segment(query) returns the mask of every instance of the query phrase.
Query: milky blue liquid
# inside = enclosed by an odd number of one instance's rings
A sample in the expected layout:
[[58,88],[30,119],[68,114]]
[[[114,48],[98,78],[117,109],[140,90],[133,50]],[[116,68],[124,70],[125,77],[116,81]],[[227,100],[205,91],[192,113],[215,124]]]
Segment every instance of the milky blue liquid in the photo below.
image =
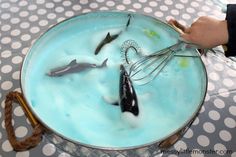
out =
[[[22,71],[22,85],[24,94],[35,115],[48,127],[57,133],[69,139],[93,146],[118,148],[125,147],[138,146],[160,140],[172,134],[186,124],[198,110],[205,96],[206,84],[206,74],[200,58],[194,57],[174,57],[155,80],[148,84],[143,86],[138,86],[134,81],[134,86],[138,98],[140,113],[136,120],[135,126],[127,122],[122,118],[122,114],[119,106],[112,105],[109,101],[119,101],[119,66],[125,61],[120,49],[123,42],[129,39],[135,40],[145,53],[153,52],[166,47],[177,42],[178,34],[168,26],[149,17],[138,15],[134,15],[131,19],[130,25],[125,32],[125,26],[128,19],[127,13],[104,13],[92,13],[73,18],[62,23],[53,28],[40,38],[33,46],[25,59]],[[66,65],[75,58],[78,62],[83,62],[94,63],[99,65],[108,57],[107,67],[100,69],[92,69],[77,73],[70,74],[59,77],[51,77],[46,75],[51,69]],[[117,39],[103,47],[99,54],[95,56],[94,52],[99,42],[106,36],[107,32],[114,34],[119,33],[121,29],[123,31]],[[194,50],[186,50],[181,54],[194,55],[198,53]],[[155,32],[158,34],[153,33],[147,34],[147,29]]]

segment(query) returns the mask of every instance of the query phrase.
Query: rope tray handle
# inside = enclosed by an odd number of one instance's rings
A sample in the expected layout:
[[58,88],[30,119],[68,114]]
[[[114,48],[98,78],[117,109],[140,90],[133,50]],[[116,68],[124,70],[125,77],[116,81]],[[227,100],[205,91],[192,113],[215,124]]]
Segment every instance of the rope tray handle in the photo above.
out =
[[[18,92],[14,91],[7,94],[5,102],[5,126],[8,138],[10,143],[15,151],[24,151],[36,146],[37,145],[39,144],[42,138],[42,135],[44,130],[41,124],[36,121],[33,117],[31,113],[29,113],[29,110],[26,104],[22,94]],[[29,119],[33,128],[33,130],[32,135],[22,140],[21,141],[17,140],[15,133],[14,128],[12,124],[12,106],[13,102],[19,103],[23,109],[26,115]]]

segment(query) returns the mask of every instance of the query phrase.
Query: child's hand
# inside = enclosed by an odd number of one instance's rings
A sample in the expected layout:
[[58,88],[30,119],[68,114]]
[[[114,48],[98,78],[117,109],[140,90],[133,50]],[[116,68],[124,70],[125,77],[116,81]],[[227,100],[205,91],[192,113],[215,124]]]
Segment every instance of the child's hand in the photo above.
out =
[[172,19],[168,21],[168,23],[177,27],[183,31],[180,36],[182,39],[188,42],[190,42],[197,45],[202,48],[211,48],[222,44],[226,44],[228,41],[228,36],[227,21],[223,20],[218,20],[210,17],[204,16],[202,17],[201,17],[197,20],[189,27],[188,28],[182,25],[175,20]]

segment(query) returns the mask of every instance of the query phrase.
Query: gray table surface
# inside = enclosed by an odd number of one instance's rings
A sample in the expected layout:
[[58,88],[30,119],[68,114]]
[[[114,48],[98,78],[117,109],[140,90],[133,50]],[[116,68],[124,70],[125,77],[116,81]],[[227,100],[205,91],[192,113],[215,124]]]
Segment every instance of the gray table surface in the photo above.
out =
[[[197,17],[207,15],[224,19],[225,15],[221,13],[221,9],[214,1],[208,0],[113,0],[32,0],[28,1],[24,0],[0,0],[0,95],[0,123],[0,157],[27,157],[34,156],[43,157],[47,156],[58,157],[68,157],[72,156],[58,149],[44,137],[42,141],[37,147],[23,152],[17,152],[13,151],[6,135],[3,110],[5,97],[8,92],[15,90],[20,91],[20,84],[19,77],[21,64],[32,42],[43,33],[51,26],[59,22],[72,16],[87,12],[99,10],[120,10],[137,12],[149,15],[159,19],[165,21],[171,18],[175,18],[185,25],[191,24]],[[217,156],[236,157],[236,71],[234,67],[230,66],[226,58],[209,53],[206,57],[202,57],[208,73],[208,88],[206,97],[202,108],[199,115],[184,136],[162,156],[174,157],[178,156],[185,157],[189,156],[194,157],[213,157]],[[30,126],[27,121],[21,108],[16,106],[13,111],[14,117],[14,126],[16,129],[16,137],[23,138],[29,135],[31,131]],[[143,156],[150,156],[147,151]],[[227,1],[230,3],[235,3],[235,1]]]

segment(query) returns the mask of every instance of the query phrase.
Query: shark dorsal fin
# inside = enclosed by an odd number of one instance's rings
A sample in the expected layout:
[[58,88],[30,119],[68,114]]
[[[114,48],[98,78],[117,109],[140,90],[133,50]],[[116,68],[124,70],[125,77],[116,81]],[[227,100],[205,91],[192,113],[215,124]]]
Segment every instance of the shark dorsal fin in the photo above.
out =
[[69,66],[73,66],[73,65],[77,64],[76,61],[76,59],[72,60],[69,64]]
[[110,32],[108,32],[105,38],[105,39],[110,40],[111,38]]

